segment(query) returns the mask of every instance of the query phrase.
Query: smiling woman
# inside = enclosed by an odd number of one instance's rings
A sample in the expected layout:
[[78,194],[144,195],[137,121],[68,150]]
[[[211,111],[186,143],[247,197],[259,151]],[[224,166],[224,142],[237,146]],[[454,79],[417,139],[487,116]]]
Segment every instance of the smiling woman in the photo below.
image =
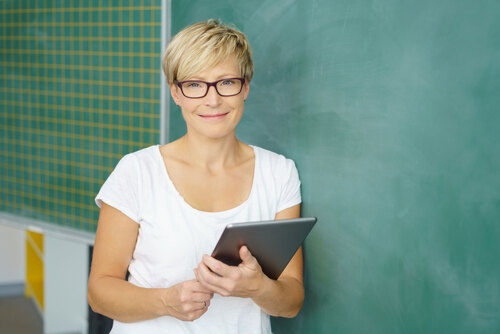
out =
[[[187,133],[179,139],[166,145],[149,147],[123,157],[96,197],[96,202],[101,208],[89,281],[88,298],[93,310],[115,319],[112,333],[142,332],[147,333],[173,332],[178,333],[271,333],[270,316],[294,317],[302,306],[304,296],[302,278],[302,249],[298,250],[281,276],[275,281],[263,273],[259,264],[246,247],[240,249],[241,264],[236,267],[228,266],[209,256],[225,226],[233,222],[294,218],[300,216],[300,181],[293,161],[267,150],[243,143],[236,138],[235,129],[243,114],[245,101],[249,94],[253,70],[252,55],[245,35],[238,30],[210,19],[185,28],[170,41],[163,59],[163,67],[173,100],[180,107],[187,126]],[[131,275],[125,280],[127,270]]]
[[[201,135],[210,138],[220,138],[229,136],[228,140],[231,142],[235,139],[235,129],[243,114],[244,106],[244,102],[248,96],[249,92],[249,84],[245,82],[244,78],[233,79],[240,75],[240,69],[237,60],[234,55],[230,55],[214,67],[198,72],[197,75],[188,80],[170,84],[171,95],[175,103],[181,107],[183,116],[188,130],[186,136],[196,136]],[[220,86],[224,83],[228,87],[221,90],[232,94],[221,95]],[[200,121],[211,121],[210,126]],[[239,84],[227,85],[228,82],[237,82]],[[198,96],[192,97],[195,92]]]

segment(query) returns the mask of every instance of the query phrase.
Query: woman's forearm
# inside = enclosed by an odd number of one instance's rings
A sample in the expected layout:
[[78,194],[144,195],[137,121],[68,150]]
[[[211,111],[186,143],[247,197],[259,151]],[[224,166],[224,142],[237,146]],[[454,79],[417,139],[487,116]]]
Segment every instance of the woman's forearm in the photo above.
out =
[[88,300],[89,304],[94,311],[121,322],[133,322],[151,319],[164,315],[162,313],[165,309],[162,298],[163,289],[154,289],[138,287],[122,279],[107,276],[103,276],[89,280],[88,293]]
[[286,317],[290,318],[296,316],[302,307],[304,299],[304,292],[303,285],[297,279],[289,277],[277,280],[272,280],[265,276],[262,286],[257,293],[252,299],[267,313],[273,316]]

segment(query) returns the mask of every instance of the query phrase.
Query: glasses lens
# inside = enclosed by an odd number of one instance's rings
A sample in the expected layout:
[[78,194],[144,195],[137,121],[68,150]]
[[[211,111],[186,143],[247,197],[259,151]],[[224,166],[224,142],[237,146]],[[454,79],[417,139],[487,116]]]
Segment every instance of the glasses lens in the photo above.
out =
[[225,79],[218,82],[217,83],[217,89],[218,93],[222,96],[229,96],[238,94],[241,90],[242,85],[242,81],[239,79]]
[[185,96],[194,98],[199,97],[201,97],[205,95],[207,91],[207,84],[203,82],[193,81],[188,81],[190,82],[186,82],[182,83],[182,90]]

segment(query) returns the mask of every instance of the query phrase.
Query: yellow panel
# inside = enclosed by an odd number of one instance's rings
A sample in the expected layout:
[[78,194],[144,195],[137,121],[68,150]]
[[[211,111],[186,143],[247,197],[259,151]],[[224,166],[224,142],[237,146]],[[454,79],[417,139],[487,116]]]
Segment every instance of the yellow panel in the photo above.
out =
[[[44,275],[43,256],[43,235],[35,232],[28,231],[26,237],[26,281],[27,285],[25,293],[29,297],[33,297],[43,312],[44,310],[44,288],[43,279]],[[42,249],[41,251],[39,245],[40,245]]]
[[27,237],[30,237],[35,243],[38,248],[43,255],[44,247],[43,238],[43,234],[31,231],[27,231]]

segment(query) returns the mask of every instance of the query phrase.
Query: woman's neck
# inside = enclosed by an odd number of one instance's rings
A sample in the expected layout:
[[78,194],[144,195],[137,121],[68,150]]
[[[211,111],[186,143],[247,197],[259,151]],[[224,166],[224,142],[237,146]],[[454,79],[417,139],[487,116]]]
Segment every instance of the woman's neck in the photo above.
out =
[[245,155],[244,151],[245,145],[238,140],[234,134],[225,138],[210,139],[204,138],[200,138],[192,134],[188,133],[178,140],[178,153],[182,158],[186,162],[194,166],[215,171],[229,167],[233,167],[241,162]]

